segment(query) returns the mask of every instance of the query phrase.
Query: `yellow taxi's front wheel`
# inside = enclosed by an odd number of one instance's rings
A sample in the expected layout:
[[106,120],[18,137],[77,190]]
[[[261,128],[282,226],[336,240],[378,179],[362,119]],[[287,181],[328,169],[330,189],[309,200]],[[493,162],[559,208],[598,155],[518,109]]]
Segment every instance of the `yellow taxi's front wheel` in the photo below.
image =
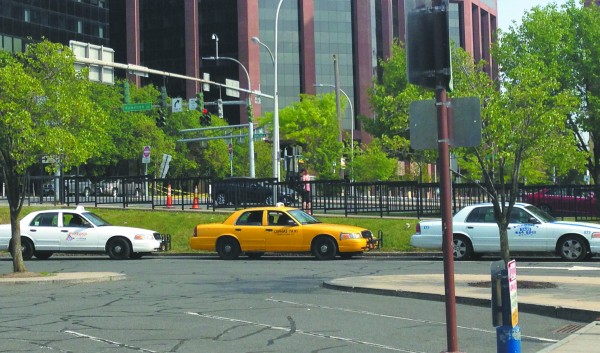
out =
[[335,241],[331,237],[325,236],[321,236],[314,239],[312,246],[312,253],[317,260],[329,260],[334,259],[337,253],[337,247]]

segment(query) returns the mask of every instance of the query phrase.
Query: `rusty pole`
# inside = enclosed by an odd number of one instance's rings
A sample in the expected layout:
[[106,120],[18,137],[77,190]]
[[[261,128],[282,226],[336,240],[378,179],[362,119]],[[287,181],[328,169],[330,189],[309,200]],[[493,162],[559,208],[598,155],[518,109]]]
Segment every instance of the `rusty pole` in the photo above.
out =
[[440,197],[442,222],[443,242],[444,273],[446,315],[447,347],[449,352],[458,352],[458,346],[456,312],[455,285],[454,276],[453,241],[451,199],[450,165],[449,156],[449,136],[446,92],[445,88],[438,87],[436,90],[436,98],[438,129],[438,140],[440,183]]
[[[446,82],[441,73],[436,72],[437,86],[435,90],[437,111],[440,184],[440,196],[442,224],[444,268],[447,344],[447,353],[453,352],[458,353],[458,346],[454,270],[451,195],[450,165],[449,146],[450,139],[449,132],[448,107],[446,87]],[[445,65],[440,63],[444,55],[443,50],[445,50],[444,39],[439,35],[446,32],[440,30],[441,23],[436,20],[434,25],[437,38],[435,38],[435,54],[436,68],[441,68]],[[433,0],[433,6],[445,6],[448,12],[448,0]]]

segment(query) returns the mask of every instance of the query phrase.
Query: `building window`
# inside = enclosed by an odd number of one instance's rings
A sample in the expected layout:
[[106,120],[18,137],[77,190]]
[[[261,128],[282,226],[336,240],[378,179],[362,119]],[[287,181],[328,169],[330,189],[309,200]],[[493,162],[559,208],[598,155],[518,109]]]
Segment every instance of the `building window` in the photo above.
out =
[[25,9],[24,12],[24,21],[27,22],[31,22],[31,10],[29,9]]
[[98,29],[98,35],[100,38],[104,38],[104,28],[103,26],[99,26]]
[[82,34],[83,34],[83,22],[81,20],[77,20],[77,33]]

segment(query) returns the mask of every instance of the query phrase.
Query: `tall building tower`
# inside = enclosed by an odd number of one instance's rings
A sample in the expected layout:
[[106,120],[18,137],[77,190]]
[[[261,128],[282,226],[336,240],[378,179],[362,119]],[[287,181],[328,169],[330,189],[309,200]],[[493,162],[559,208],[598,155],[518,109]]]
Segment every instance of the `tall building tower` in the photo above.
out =
[[34,41],[39,41],[45,38],[51,41],[68,45],[70,40],[74,40],[99,45],[110,46],[109,15],[108,0],[56,0],[52,1],[42,0],[0,0],[0,49],[12,52],[20,52],[24,50],[27,42]]

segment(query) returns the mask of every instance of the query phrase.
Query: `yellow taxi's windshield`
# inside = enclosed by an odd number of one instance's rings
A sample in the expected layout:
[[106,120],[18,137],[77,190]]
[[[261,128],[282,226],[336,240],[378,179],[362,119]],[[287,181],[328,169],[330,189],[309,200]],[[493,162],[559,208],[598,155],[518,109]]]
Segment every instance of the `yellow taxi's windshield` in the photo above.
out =
[[322,223],[311,215],[310,215],[305,212],[301,210],[292,210],[288,213],[293,217],[299,222],[302,224],[313,224]]

